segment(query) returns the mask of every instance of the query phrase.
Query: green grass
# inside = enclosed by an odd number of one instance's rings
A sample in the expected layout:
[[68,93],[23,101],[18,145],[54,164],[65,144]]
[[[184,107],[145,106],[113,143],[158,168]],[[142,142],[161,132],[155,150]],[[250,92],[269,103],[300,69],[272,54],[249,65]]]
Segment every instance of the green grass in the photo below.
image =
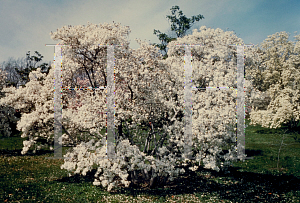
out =
[[[53,151],[42,150],[36,154],[21,155],[22,143],[23,138],[19,135],[8,138],[0,137],[0,202],[300,202],[300,143],[295,141],[292,137],[292,134],[288,134],[285,139],[280,154],[279,171],[276,170],[278,152],[282,139],[280,131],[266,129],[259,126],[250,126],[246,128],[246,154],[255,159],[250,159],[243,162],[233,162],[232,167],[229,168],[230,173],[217,172],[203,169],[185,174],[172,182],[168,181],[166,186],[153,189],[146,188],[138,188],[134,187],[130,188],[119,187],[110,193],[106,192],[102,187],[98,187],[92,185],[93,179],[93,173],[91,172],[86,176],[79,175],[68,177],[68,172],[60,169],[64,160],[48,159],[44,159],[47,157],[53,157]],[[63,154],[65,154],[68,147],[63,147]],[[245,122],[249,125],[249,120]]]

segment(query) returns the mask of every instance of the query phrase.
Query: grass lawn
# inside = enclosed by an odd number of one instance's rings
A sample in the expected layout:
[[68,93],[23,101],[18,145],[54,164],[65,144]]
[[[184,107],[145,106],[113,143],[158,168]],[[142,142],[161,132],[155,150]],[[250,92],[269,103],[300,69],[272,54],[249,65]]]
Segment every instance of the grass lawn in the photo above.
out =
[[[0,202],[256,202],[300,202],[300,143],[295,141],[292,137],[292,134],[287,135],[281,148],[279,164],[279,172],[277,168],[278,151],[282,140],[282,135],[277,131],[249,125],[246,129],[246,154],[255,159],[250,159],[243,162],[233,162],[232,167],[229,168],[230,173],[225,173],[202,169],[194,173],[190,172],[171,182],[167,182],[167,185],[162,188],[151,189],[147,188],[127,188],[121,187],[109,193],[101,187],[92,185],[93,179],[93,174],[92,172],[85,176],[76,175],[68,178],[68,172],[60,169],[64,160],[50,159],[44,158],[54,156],[53,151],[42,150],[36,154],[21,155],[22,143],[22,139],[19,135],[8,138],[0,137]],[[66,153],[67,148],[63,147],[63,154]],[[246,124],[250,124],[247,119]]]

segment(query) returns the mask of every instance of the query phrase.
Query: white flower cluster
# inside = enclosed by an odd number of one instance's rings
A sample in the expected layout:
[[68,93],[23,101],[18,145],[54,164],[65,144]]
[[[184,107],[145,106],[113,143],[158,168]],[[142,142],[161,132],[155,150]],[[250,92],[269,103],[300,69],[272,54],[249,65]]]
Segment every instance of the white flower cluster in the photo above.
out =
[[35,142],[36,144],[36,141],[35,141],[31,139],[31,140],[28,141],[24,140],[23,143],[24,146],[21,152],[22,155],[26,154],[30,148]]
[[41,73],[41,68],[37,68],[37,71],[34,71],[29,73],[29,77],[30,81],[38,81],[38,80],[43,78],[47,75],[45,73]]
[[[64,163],[61,167],[61,169],[65,169],[75,174],[79,174],[86,175],[86,173],[96,167],[97,171],[95,175],[94,185],[101,185],[109,191],[120,182],[116,177],[122,178],[120,183],[128,187],[130,183],[127,179],[128,175],[128,171],[141,170],[145,170],[149,171],[154,170],[155,174],[154,176],[170,176],[170,180],[172,180],[180,173],[184,173],[184,169],[175,169],[176,163],[177,160],[171,155],[164,157],[164,161],[156,159],[152,156],[147,156],[135,146],[130,145],[129,140],[124,140],[118,144],[117,149],[116,157],[111,160],[107,159],[106,152],[105,139],[94,144],[94,139],[86,143],[82,143],[74,148],[72,152],[68,152],[64,157],[66,158]],[[161,154],[167,151],[166,147],[164,147],[159,150]],[[151,164],[145,164],[146,160]]]

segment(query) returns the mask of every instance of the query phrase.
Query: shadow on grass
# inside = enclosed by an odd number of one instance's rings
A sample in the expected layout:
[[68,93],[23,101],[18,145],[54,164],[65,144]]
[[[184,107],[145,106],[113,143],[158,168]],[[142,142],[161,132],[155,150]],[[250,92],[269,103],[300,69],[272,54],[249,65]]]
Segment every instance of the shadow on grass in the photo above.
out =
[[[22,149],[16,149],[12,150],[6,149],[0,149],[0,155],[3,155],[7,157],[16,156],[26,156],[21,154]],[[37,150],[36,153],[31,152],[33,151],[28,151],[26,155],[27,156],[36,156],[54,153],[52,149],[52,151],[50,150],[40,149],[42,150]]]
[[245,153],[247,156],[247,157],[262,156],[263,155],[263,151],[261,150],[255,150],[249,149],[245,149]]
[[260,130],[255,130],[255,133],[262,134],[275,134],[273,133],[278,132],[273,129],[269,130],[271,129],[258,129]]
[[[251,202],[255,201],[278,202],[284,201],[288,197],[284,195],[290,192],[294,193],[300,190],[299,186],[300,180],[299,178],[292,175],[286,175],[284,174],[279,176],[270,174],[261,174],[250,172],[240,172],[238,167],[230,167],[229,169],[230,173],[218,172],[202,168],[201,170],[197,172],[189,171],[185,174],[177,178],[173,181],[168,180],[164,186],[157,185],[155,189],[150,189],[148,185],[140,186],[132,184],[128,189],[121,185],[120,185],[115,190],[111,191],[111,194],[122,194],[129,196],[137,197],[139,195],[148,195],[160,198],[172,195],[194,194],[200,198],[203,193],[208,194],[208,196],[217,196],[221,199],[236,202]],[[94,180],[94,175],[97,169],[93,169],[93,171],[87,173],[87,176],[76,175],[69,177],[65,177],[56,181],[62,182],[75,183],[90,182],[91,184]]]
[[84,176],[77,174],[73,175],[70,177],[64,177],[60,179],[54,180],[60,182],[77,183],[79,184],[85,182],[90,182],[92,185],[92,181],[93,183],[95,178],[94,176],[97,170],[98,169],[92,169],[92,170],[87,172],[86,176]]

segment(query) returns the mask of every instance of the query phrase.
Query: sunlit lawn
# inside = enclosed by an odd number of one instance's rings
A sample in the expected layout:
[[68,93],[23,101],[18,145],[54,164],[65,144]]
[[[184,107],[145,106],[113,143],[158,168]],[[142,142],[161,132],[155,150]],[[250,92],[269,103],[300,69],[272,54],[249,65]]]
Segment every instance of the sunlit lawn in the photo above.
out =
[[[280,134],[278,135],[275,130],[270,130],[259,127],[248,126],[246,129],[246,154],[255,159],[250,159],[243,162],[234,162],[228,173],[219,173],[212,171],[202,169],[195,173],[186,174],[177,179],[172,182],[167,182],[166,186],[153,189],[146,187],[141,189],[137,188],[128,188],[120,187],[112,192],[111,194],[101,187],[92,186],[93,178],[93,173],[89,173],[86,178],[78,175],[68,178],[68,172],[60,169],[64,160],[50,159],[45,159],[45,157],[53,157],[53,151],[42,151],[38,154],[21,155],[22,143],[23,139],[19,137],[1,138],[0,147],[1,151],[0,160],[0,201],[3,202],[300,202],[300,143],[295,141],[291,135],[287,136],[281,149],[279,165],[280,171],[276,170],[277,164],[278,152],[282,139]],[[63,154],[65,154],[67,148],[64,147]],[[250,122],[246,120],[246,125]]]

